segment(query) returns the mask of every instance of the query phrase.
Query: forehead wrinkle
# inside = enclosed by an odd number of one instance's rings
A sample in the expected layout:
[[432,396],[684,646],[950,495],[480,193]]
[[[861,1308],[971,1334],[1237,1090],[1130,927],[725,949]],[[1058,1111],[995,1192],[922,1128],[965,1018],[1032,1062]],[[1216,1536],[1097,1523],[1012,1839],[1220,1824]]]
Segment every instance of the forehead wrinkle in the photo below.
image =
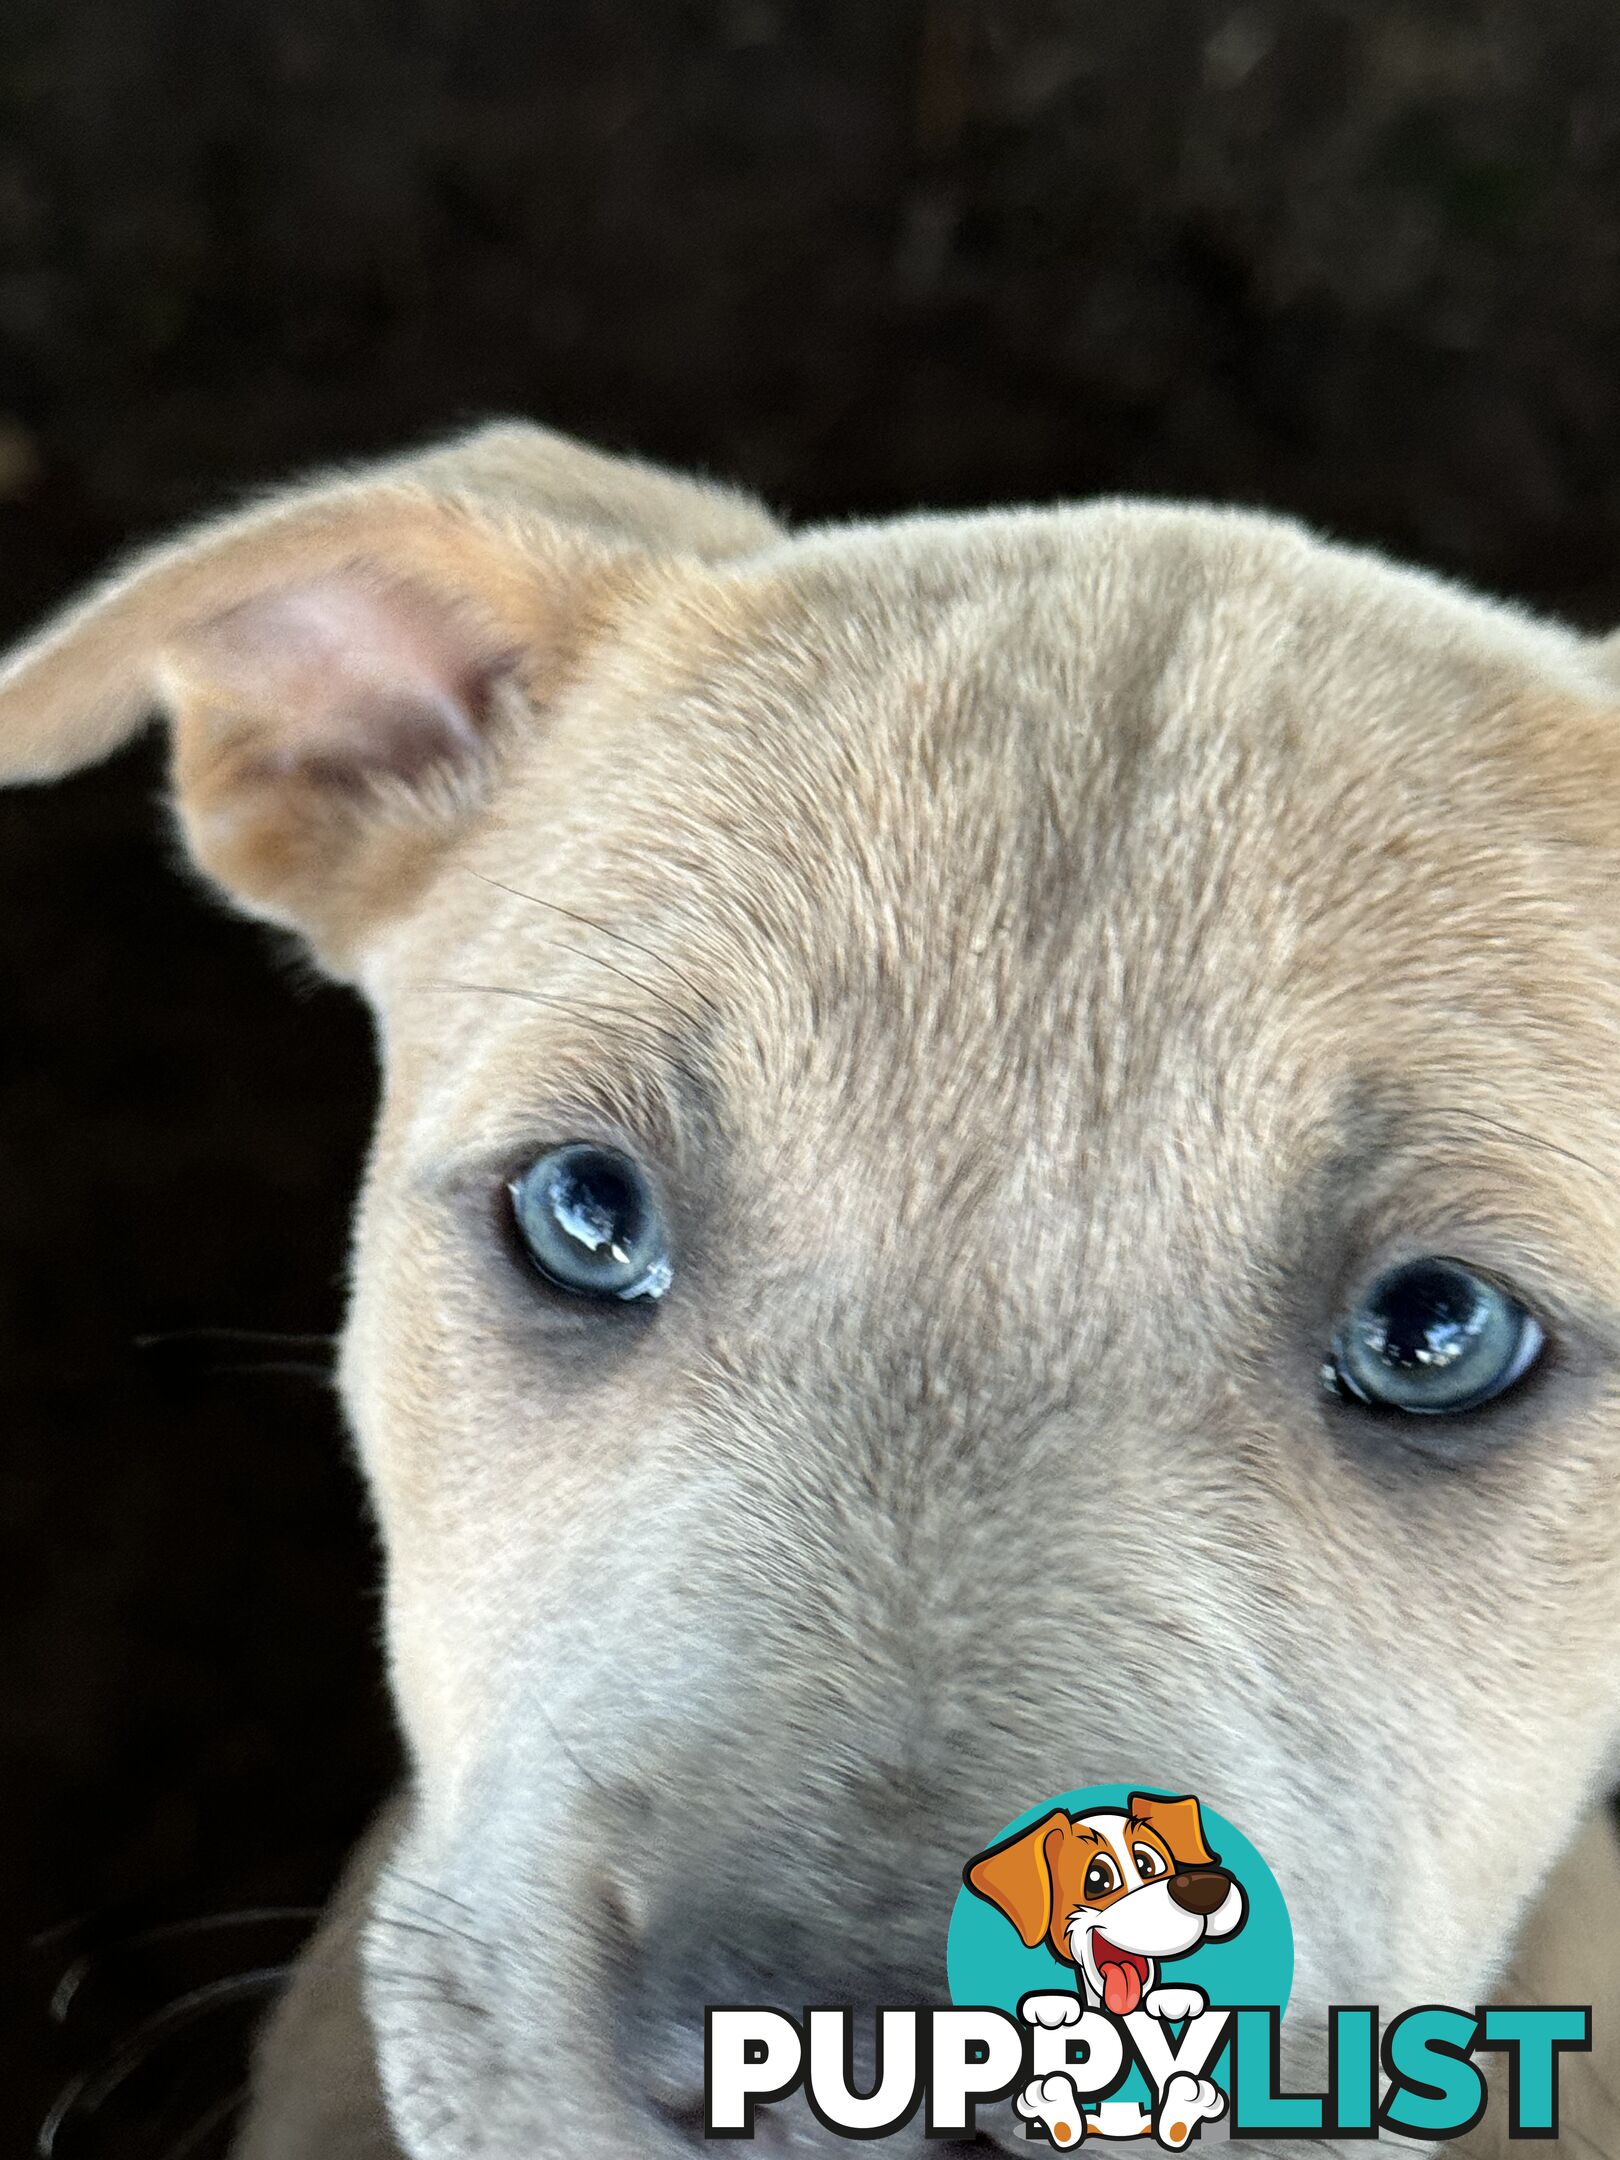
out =
[[[1087,949],[1110,994],[1087,1001],[1099,1018],[1085,1049],[1098,1084],[1128,1094],[1141,1060],[1141,1029],[1111,1026],[1109,1007],[1155,1008],[1133,983],[1160,955],[1143,955],[1134,927],[1153,916],[1174,918],[1181,964],[1223,911],[1225,880],[1211,869],[1210,842],[1230,821],[1199,820],[1197,876],[1162,825],[1163,806],[1188,794],[1187,743],[1166,766],[1163,738],[1216,692],[1207,578],[1155,616],[1156,638],[1116,633],[1102,659],[1080,649],[1071,564],[1038,605],[1025,579],[954,591],[949,604],[921,616],[902,576],[874,589],[840,587],[838,610],[794,605],[777,578],[763,622],[740,615],[735,643],[658,710],[658,763],[686,750],[670,775],[655,849],[630,833],[618,866],[631,876],[648,865],[703,952],[753,991],[749,1015],[763,1056],[809,1060],[841,1030],[848,1064],[893,1073],[895,1037],[940,1054],[959,1047],[962,1027],[991,1014],[1000,1022],[1001,1056],[1040,1065],[1052,1017],[1046,992]],[[1247,754],[1206,729],[1201,758],[1223,766]],[[1050,548],[1054,529],[1038,524],[1001,568],[1023,571],[1034,538]],[[1239,780],[1210,780],[1205,793],[1243,793]]]
[[[860,1077],[869,1114],[881,1126],[903,1112],[921,1064],[981,1050],[985,1026],[996,1030],[996,1058],[981,1061],[978,1076],[1005,1084],[1083,1069],[1095,1110],[1144,1093],[1143,1079],[1219,973],[1204,953],[1244,920],[1248,964],[1257,942],[1288,944],[1287,908],[1239,906],[1237,876],[1257,863],[1241,818],[1189,816],[1195,793],[1218,806],[1253,792],[1252,753],[1237,736],[1205,732],[1201,780],[1190,779],[1185,747],[1167,762],[1164,713],[1146,714],[1153,697],[1108,687],[1083,695],[1082,669],[1066,645],[1045,671],[1021,652],[1017,679],[999,683],[997,651],[971,641],[886,676],[868,657],[860,734],[840,725],[806,729],[793,697],[771,676],[742,698],[757,718],[773,702],[783,708],[780,752],[763,773],[733,770],[722,799],[733,807],[719,873],[734,886],[726,930],[775,1019],[760,1031],[761,1050],[798,1063],[779,1079]],[[715,881],[716,853],[705,816],[691,837],[693,885],[700,889],[697,850],[708,845],[707,883]],[[1184,601],[1162,670],[1176,651],[1198,644]],[[1144,923],[1174,926],[1173,938],[1144,940]],[[1197,680],[1199,659],[1181,651],[1179,675]],[[1109,695],[1124,700],[1117,717],[1098,713]],[[1157,701],[1181,712],[1185,687]],[[743,877],[733,849],[742,834]]]

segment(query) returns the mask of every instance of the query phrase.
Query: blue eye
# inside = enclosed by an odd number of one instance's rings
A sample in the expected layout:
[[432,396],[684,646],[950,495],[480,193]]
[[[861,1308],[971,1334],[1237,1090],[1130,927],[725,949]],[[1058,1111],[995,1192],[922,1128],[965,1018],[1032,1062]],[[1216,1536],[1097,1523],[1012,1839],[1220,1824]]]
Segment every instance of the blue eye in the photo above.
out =
[[538,1272],[556,1288],[580,1297],[623,1301],[660,1299],[671,1285],[672,1271],[664,1223],[645,1176],[627,1155],[588,1143],[574,1141],[543,1153],[508,1187],[515,1226]]
[[1431,1257],[1404,1263],[1383,1274],[1346,1317],[1336,1338],[1328,1371],[1347,1394],[1366,1404],[1420,1416],[1464,1412],[1500,1395],[1529,1373],[1545,1345],[1545,1330],[1515,1297],[1454,1259]]

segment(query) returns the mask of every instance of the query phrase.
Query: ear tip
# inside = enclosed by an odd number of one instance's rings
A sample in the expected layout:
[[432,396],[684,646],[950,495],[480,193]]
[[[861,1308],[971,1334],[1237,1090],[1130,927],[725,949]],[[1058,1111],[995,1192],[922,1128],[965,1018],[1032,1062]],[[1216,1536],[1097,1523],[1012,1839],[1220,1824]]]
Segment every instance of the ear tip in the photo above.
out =
[[127,685],[87,701],[62,694],[61,686],[52,684],[48,660],[26,649],[0,670],[0,786],[25,786],[58,780],[101,761],[128,743],[155,713],[157,701],[145,684]]

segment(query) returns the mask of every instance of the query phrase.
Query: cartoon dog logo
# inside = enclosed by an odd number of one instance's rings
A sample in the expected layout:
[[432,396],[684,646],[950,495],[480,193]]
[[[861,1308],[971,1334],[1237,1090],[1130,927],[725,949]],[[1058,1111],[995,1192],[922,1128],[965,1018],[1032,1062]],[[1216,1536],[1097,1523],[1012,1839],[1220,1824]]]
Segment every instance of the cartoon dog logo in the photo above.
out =
[[[1086,2007],[1126,2020],[1138,2012],[1177,2024],[1208,2009],[1207,1997],[1196,1987],[1159,1984],[1160,1965],[1239,1931],[1247,1915],[1246,1893],[1206,1843],[1198,1799],[1137,1792],[1124,1808],[1099,1808],[1074,1817],[1062,1810],[973,1858],[964,1871],[964,1883],[1011,1921],[1027,1948],[1045,1943],[1055,1958],[1076,1970],[1080,1992],[1025,1997],[1020,2015],[1047,2029],[1077,2023]],[[1103,2101],[1094,2113],[1083,2112],[1073,2080],[1059,2072],[1032,2080],[1016,2103],[1026,2121],[1040,2121],[1054,2144],[1069,2147],[1085,2136],[1152,2137],[1172,2151],[1187,2145],[1201,2122],[1224,2114],[1226,2098],[1210,2079],[1171,2076],[1150,2114],[1134,2102]]]

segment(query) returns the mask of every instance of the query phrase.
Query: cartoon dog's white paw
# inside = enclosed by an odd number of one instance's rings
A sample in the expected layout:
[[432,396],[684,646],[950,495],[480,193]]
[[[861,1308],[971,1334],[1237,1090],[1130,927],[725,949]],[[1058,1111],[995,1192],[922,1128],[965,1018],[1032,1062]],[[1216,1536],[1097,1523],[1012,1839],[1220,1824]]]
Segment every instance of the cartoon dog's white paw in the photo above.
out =
[[1026,1995],[1019,2004],[1019,2015],[1026,2022],[1051,2031],[1079,2022],[1085,2006],[1078,1994],[1054,1993]]
[[1208,2010],[1208,1999],[1202,1991],[1192,1985],[1157,1987],[1146,1994],[1143,2006],[1153,2018],[1179,2023]]
[[1085,2136],[1085,2124],[1075,2084],[1065,2073],[1057,2072],[1030,2081],[1016,2099],[1016,2110],[1026,2121],[1039,2122],[1054,2146],[1067,2150],[1079,2145]]
[[1167,2150],[1179,2151],[1191,2141],[1200,2123],[1219,2119],[1226,2110],[1226,2097],[1211,2080],[1180,2072],[1168,2080],[1159,2098],[1153,2125],[1156,2141]]

